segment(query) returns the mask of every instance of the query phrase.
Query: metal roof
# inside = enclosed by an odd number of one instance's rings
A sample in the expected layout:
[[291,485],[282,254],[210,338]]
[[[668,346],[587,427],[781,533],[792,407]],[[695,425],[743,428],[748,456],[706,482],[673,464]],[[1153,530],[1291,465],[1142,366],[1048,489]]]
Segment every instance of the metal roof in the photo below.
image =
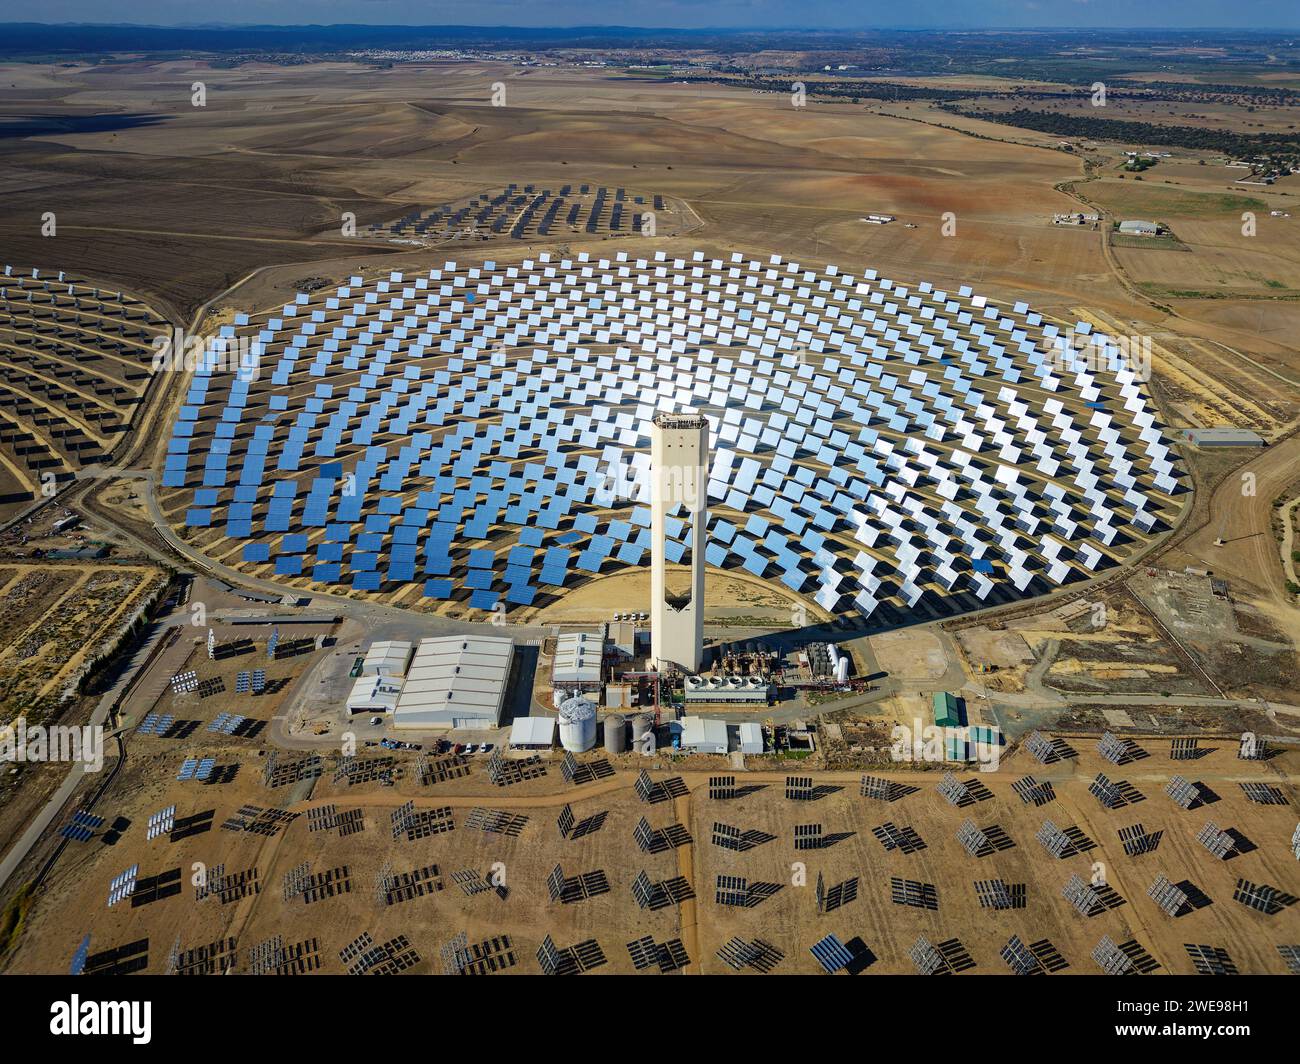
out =
[[513,721],[509,742],[511,746],[552,746],[556,723],[556,718],[551,717],[531,716],[517,718]]
[[723,720],[690,716],[682,718],[681,746],[685,747],[700,746],[720,747],[724,752],[728,745],[727,726]]
[[513,653],[513,645],[510,639],[471,635],[430,638],[421,641],[412,660],[394,716],[396,727],[449,726],[455,718],[468,718],[498,720]]

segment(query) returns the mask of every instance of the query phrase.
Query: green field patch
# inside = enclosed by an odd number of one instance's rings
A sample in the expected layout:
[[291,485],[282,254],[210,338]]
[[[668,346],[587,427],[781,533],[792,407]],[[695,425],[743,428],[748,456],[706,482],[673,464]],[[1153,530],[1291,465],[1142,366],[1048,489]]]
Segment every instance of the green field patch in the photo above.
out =
[[1228,193],[1198,192],[1154,186],[1105,181],[1092,184],[1088,189],[1089,198],[1108,210],[1128,218],[1148,218],[1153,215],[1189,218],[1209,218],[1232,215],[1239,216],[1242,211],[1267,211],[1268,203],[1253,197]]

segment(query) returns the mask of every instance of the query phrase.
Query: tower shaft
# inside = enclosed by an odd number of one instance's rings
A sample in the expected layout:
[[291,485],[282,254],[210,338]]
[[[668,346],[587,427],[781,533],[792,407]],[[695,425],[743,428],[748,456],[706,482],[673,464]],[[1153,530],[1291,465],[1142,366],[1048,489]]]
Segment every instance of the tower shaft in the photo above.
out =
[[[707,422],[701,415],[656,415],[651,429],[651,549],[652,553],[651,628],[652,657],[657,668],[662,669],[674,665],[695,673],[703,664],[703,622],[709,447]],[[691,542],[683,559],[687,572],[669,571],[667,522],[671,515],[684,522]]]

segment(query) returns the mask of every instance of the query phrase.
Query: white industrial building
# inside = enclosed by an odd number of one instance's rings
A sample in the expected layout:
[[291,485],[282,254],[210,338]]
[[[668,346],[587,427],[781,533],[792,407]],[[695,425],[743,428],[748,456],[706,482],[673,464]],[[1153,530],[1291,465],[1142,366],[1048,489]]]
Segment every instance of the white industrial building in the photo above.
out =
[[498,727],[513,656],[513,642],[506,638],[471,635],[422,639],[411,661],[393,717],[393,726],[398,729],[486,729]]
[[581,631],[561,633],[557,638],[552,673],[552,685],[555,692],[556,704],[573,695],[594,692],[600,689],[604,643],[604,634],[602,629],[593,632]]
[[402,640],[385,640],[372,643],[365,653],[361,673],[362,677],[378,676],[401,677],[405,675],[414,647],[413,642]]
[[761,724],[754,722],[740,723],[738,727],[739,739],[739,749],[742,754],[749,755],[761,755],[764,751],[764,738]]
[[550,748],[553,744],[557,718],[536,716],[518,717],[512,723],[509,741],[510,747],[520,749],[535,749]]
[[396,708],[403,686],[402,678],[380,675],[363,676],[357,678],[348,697],[346,704],[348,713],[354,715],[365,713],[392,713]]
[[726,723],[722,720],[688,716],[682,718],[680,744],[682,749],[699,753],[724,754],[728,753],[728,731]]

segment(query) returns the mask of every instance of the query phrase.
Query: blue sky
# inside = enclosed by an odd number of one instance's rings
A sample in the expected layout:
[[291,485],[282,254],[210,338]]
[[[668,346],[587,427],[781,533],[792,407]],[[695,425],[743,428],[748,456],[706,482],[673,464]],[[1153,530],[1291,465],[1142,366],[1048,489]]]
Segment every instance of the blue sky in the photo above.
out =
[[442,24],[535,26],[614,25],[671,27],[791,27],[804,28],[983,27],[1182,28],[1216,26],[1251,29],[1300,27],[1300,4],[1293,0],[1061,0],[909,0],[905,3],[859,2],[852,0],[530,0],[452,0],[448,2],[401,0],[225,0],[219,5],[197,0],[43,0],[38,4],[0,0],[0,21],[131,23],[159,25],[348,23],[425,25]]

